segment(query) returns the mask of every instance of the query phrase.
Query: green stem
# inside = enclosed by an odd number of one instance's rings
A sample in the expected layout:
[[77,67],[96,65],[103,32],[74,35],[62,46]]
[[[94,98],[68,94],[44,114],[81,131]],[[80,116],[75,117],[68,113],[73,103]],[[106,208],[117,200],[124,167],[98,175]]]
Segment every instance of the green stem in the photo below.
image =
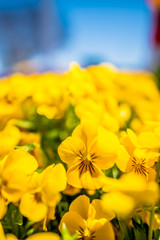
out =
[[154,214],[155,212],[154,207],[153,207],[150,213],[149,227],[148,240],[152,240],[153,230],[154,218]]

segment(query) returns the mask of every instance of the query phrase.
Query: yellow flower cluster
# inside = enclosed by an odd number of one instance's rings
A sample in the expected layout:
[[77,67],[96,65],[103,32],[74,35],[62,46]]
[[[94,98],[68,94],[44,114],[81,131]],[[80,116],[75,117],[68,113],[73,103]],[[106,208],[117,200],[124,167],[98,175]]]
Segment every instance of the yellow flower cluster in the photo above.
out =
[[[160,195],[159,191],[160,177],[160,94],[154,75],[148,72],[142,72],[120,71],[110,64],[103,64],[82,69],[76,64],[72,64],[70,71],[62,74],[49,73],[29,75],[16,74],[3,78],[0,82],[0,217],[2,225],[0,225],[0,240],[25,239],[30,240],[35,239],[56,240],[61,238],[56,234],[60,231],[64,240],[106,240],[123,239],[123,233],[126,239],[140,239],[141,234],[150,240],[160,234]],[[125,231],[122,227],[122,222],[126,224]]]

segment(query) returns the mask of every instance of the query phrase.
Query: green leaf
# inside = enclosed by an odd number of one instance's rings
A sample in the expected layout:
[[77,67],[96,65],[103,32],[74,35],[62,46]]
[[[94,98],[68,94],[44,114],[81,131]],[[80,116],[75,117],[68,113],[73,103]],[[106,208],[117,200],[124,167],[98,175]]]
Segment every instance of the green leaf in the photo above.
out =
[[23,224],[23,217],[19,211],[19,208],[13,204],[11,202],[8,207],[7,213],[4,218],[2,222],[3,227],[5,231],[6,232],[10,232],[14,234],[18,237],[19,233],[19,226],[20,228]]
[[36,147],[37,143],[28,143],[27,145],[21,146],[16,146],[16,149],[22,149],[26,151],[27,152],[32,152]]
[[147,240],[147,236],[144,230],[145,229],[136,228],[134,227],[133,229],[135,237],[135,240]]
[[132,236],[131,230],[128,225],[126,221],[121,219],[118,219],[119,224],[120,228],[120,232],[121,238],[120,239],[128,240],[132,240],[133,239]]
[[140,240],[144,239],[142,240],[147,240],[147,232],[144,226],[143,221],[141,217],[137,212],[136,215],[135,213],[132,219],[133,229],[133,230],[135,238],[135,240]]
[[35,129],[35,125],[32,121],[22,120],[17,120],[15,124],[17,127],[25,129],[30,129],[31,130]]
[[160,240],[160,229],[157,229],[154,233],[154,240]]

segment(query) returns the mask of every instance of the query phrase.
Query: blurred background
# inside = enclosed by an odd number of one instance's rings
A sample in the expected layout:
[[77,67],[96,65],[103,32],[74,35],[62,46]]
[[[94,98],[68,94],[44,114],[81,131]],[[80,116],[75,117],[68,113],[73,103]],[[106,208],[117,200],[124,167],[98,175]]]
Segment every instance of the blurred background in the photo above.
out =
[[68,70],[70,62],[76,61],[83,67],[93,64],[97,64],[103,62],[109,62],[123,69],[152,69],[158,64],[159,56],[158,22],[159,12],[153,5],[144,0],[0,0],[0,74],[2,75],[12,71],[31,72],[38,71],[40,72],[49,70],[60,71]]

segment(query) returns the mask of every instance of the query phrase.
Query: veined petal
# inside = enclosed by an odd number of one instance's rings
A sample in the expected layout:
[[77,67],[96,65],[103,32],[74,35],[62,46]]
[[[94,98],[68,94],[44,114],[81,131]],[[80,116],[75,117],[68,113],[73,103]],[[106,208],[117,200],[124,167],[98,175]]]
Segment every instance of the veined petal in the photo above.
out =
[[92,166],[94,170],[90,170],[93,172],[91,174],[89,169],[90,168],[86,165],[83,166],[83,172],[81,175],[79,168],[79,163],[72,166],[68,169],[67,174],[68,183],[73,186],[79,188],[93,189],[97,189],[101,187],[102,187],[101,181],[100,181],[102,176],[104,176],[103,172],[96,166],[93,163]]
[[58,152],[60,157],[62,161],[68,164],[72,164],[78,157],[79,160],[80,152],[82,153],[82,154],[86,152],[86,147],[83,141],[80,139],[76,137],[68,137],[61,143],[58,149]]
[[73,211],[68,211],[70,212],[65,213],[61,220],[59,227],[59,230],[62,231],[62,227],[63,223],[65,224],[71,235],[75,234],[76,232],[80,230],[81,232],[81,229],[85,229],[86,225],[85,226],[85,221],[78,213]]
[[80,180],[79,176],[79,172],[78,167],[79,169],[79,163],[77,163],[73,165],[68,169],[67,174],[67,178],[68,184],[77,188],[83,188],[83,187]]
[[92,171],[92,175],[89,170],[88,170],[81,175],[80,178],[81,183],[83,187],[83,188],[88,189],[98,189],[102,187],[101,179],[104,175],[102,171],[95,165],[93,164],[94,171]]

